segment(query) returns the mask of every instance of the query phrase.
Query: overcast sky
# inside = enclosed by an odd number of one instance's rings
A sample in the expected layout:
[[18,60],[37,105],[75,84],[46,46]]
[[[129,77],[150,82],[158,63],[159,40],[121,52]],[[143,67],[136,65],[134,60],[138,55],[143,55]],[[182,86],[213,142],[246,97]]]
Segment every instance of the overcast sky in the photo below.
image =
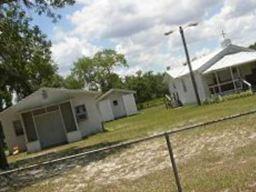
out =
[[180,37],[177,32],[168,37],[162,35],[171,29],[176,29],[178,25],[182,25],[195,21],[200,22],[199,26],[192,28],[186,29],[185,33],[190,51],[191,57],[193,57],[205,54],[218,48],[222,39],[221,33],[222,29],[232,41],[235,44],[246,46],[256,41],[256,0],[138,0],[78,0],[74,6],[61,10],[62,20],[54,25],[50,20],[44,17],[36,17],[34,23],[39,25],[51,40],[53,44],[52,49],[54,61],[58,64],[60,74],[67,75],[69,72],[73,62],[81,56],[90,56],[99,50],[106,48],[112,48],[125,55],[130,66],[129,69],[116,69],[118,73],[122,75],[134,73],[139,70],[148,71],[163,72],[167,66],[175,67],[180,62],[185,60]]

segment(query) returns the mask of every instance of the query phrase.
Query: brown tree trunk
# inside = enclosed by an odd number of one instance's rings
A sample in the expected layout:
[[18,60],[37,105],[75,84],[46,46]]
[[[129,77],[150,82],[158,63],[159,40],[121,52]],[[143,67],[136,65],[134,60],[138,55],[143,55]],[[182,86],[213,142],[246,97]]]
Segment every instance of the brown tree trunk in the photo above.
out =
[[9,167],[5,154],[4,146],[4,142],[3,139],[4,141],[2,126],[0,121],[0,169],[4,169],[3,170],[10,168]]

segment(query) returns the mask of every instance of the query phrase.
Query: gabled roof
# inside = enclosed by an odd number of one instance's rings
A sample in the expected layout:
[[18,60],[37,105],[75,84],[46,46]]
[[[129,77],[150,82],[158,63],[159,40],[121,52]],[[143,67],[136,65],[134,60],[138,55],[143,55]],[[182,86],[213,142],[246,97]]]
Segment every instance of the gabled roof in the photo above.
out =
[[49,105],[56,103],[60,103],[61,102],[69,99],[75,96],[84,94],[89,95],[96,97],[102,93],[98,92],[89,91],[81,90],[70,89],[58,88],[53,88],[43,87],[45,88],[41,88],[28,96],[24,98],[16,104],[8,108],[2,112],[1,113],[1,114],[6,112],[10,110],[22,111],[40,107],[42,106]]
[[[203,56],[193,61],[191,61],[192,70],[194,71],[198,71],[202,72],[206,70],[212,66],[215,65],[215,62],[228,55],[233,54],[240,52],[252,52],[252,50],[247,48],[238,46],[236,45],[231,44],[224,48],[220,49],[219,49],[213,52]],[[186,75],[189,74],[189,69],[187,65],[182,64],[178,67],[174,68],[172,68],[165,73],[168,74],[168,75],[175,79]],[[218,58],[217,60],[215,59]]]
[[[213,52],[198,58],[195,60],[191,62],[191,64],[193,71],[195,71],[202,67],[205,64],[212,58],[220,52],[222,50],[218,50]],[[183,76],[189,73],[189,69],[187,64],[183,64],[178,67],[168,70],[167,72],[171,77],[176,78]]]
[[227,55],[213,65],[205,71],[204,70],[204,74],[216,71],[229,67],[245,64],[247,63],[256,61],[256,51],[254,52],[240,52],[235,54]]
[[137,92],[133,90],[118,89],[110,89],[110,90],[103,94],[99,97],[98,96],[97,101],[100,101],[104,99],[110,95],[114,93],[118,93],[129,94],[134,94]]

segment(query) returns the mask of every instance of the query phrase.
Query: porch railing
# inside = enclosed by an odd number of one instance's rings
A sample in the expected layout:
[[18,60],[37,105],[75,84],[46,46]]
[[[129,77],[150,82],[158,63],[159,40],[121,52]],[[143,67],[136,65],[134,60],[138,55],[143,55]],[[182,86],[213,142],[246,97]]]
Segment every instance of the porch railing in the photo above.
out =
[[234,92],[239,91],[237,92],[244,90],[252,90],[252,85],[250,83],[243,79],[234,79],[236,80],[231,80],[217,84],[212,85],[208,86],[211,94],[226,94],[230,92]]
[[242,83],[244,83],[247,87],[248,85],[248,89],[251,90],[252,90],[252,84],[247,81],[243,79],[241,79]]
[[175,94],[170,96],[166,94],[165,97],[164,101],[166,106],[166,108],[173,108],[178,107],[182,105],[180,101],[179,100],[178,96]]

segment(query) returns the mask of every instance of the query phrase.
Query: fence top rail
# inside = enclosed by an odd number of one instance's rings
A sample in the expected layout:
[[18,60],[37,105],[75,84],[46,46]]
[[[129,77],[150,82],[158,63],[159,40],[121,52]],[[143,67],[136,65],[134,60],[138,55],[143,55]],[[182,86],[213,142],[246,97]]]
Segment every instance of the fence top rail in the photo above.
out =
[[195,124],[190,126],[185,126],[181,128],[178,128],[163,132],[149,136],[122,142],[109,146],[104,147],[97,149],[84,152],[59,158],[52,160],[41,162],[31,165],[18,168],[1,172],[0,171],[0,176],[2,176],[10,174],[15,172],[22,171],[50,164],[56,163],[62,161],[76,158],[84,156],[95,153],[106,151],[113,149],[127,146],[131,145],[161,137],[165,136],[166,134],[170,135],[201,127],[208,125],[214,124],[219,122],[236,118],[256,113],[256,109],[241,113],[240,113],[223,117],[213,120]]

